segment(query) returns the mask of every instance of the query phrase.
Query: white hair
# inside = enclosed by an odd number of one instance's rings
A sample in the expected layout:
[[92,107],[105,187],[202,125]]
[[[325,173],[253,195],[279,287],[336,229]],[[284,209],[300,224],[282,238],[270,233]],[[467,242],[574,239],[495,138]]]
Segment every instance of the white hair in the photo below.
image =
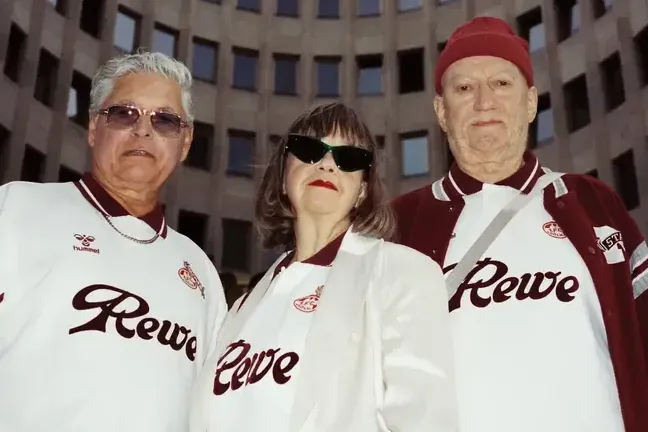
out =
[[90,114],[94,115],[103,108],[106,101],[113,89],[115,80],[132,73],[153,73],[172,80],[179,84],[182,92],[182,105],[189,122],[194,120],[192,94],[192,74],[184,64],[162,53],[140,51],[132,54],[127,54],[113,58],[98,68],[92,80],[90,95]]

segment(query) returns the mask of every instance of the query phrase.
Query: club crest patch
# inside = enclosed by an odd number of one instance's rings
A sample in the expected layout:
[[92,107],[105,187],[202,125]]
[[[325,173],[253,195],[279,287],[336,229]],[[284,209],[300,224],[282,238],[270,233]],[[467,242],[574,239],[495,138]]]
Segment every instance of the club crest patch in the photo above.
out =
[[554,220],[547,222],[542,227],[545,233],[554,238],[558,238],[561,239],[566,238],[566,236],[561,228]]
[[296,309],[300,311],[305,313],[309,313],[314,312],[317,308],[323,286],[318,286],[314,293],[294,300],[293,304]]
[[205,289],[201,282],[191,268],[190,264],[184,260],[183,265],[178,271],[178,275],[183,282],[190,288],[194,290],[199,290],[201,295],[204,300],[205,296]]

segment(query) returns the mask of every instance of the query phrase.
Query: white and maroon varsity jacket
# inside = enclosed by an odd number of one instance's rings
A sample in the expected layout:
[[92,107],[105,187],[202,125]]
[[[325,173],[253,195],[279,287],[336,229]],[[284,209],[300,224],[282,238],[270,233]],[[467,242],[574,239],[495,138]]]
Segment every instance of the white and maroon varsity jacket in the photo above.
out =
[[[506,418],[518,416],[520,430],[535,430],[535,421],[554,415],[554,424],[570,425],[579,424],[582,430],[600,430],[601,426],[587,427],[599,416],[610,425],[607,431],[648,432],[648,249],[640,231],[617,194],[607,185],[588,175],[565,174],[555,185],[546,188],[543,198],[512,220],[451,298],[449,304],[455,335],[464,335],[466,344],[455,339],[461,431],[473,431],[477,425],[469,414],[491,404],[490,427],[479,429],[485,431],[495,430],[500,416],[503,431],[511,430],[513,423]],[[485,185],[464,173],[455,164],[446,176],[433,184],[400,196],[393,203],[399,223],[399,242],[427,254],[448,273],[474,240],[507,200],[519,190],[528,193],[544,172],[533,153],[526,152],[524,165],[517,173],[495,185]],[[492,384],[488,371],[481,370],[488,392],[475,386],[473,393],[488,394],[488,400],[463,393],[472,383],[462,383],[462,371],[470,376],[467,364],[480,368],[480,361],[487,362],[503,374]],[[567,378],[546,394],[550,412],[535,393],[543,384],[537,377],[555,378],[559,375]],[[575,398],[580,390],[590,410],[591,418],[580,407],[551,404],[562,397],[561,390]],[[526,419],[503,401],[509,401],[525,410],[525,396],[540,405],[528,407]],[[589,383],[570,378],[583,377],[587,368],[602,372],[600,380],[610,379],[602,384],[595,373]],[[579,344],[591,350],[591,358],[578,352]],[[520,388],[527,394],[516,394],[513,400],[507,391]],[[542,365],[544,369],[523,369],[524,365]],[[572,359],[566,353],[581,354],[582,358]],[[492,274],[479,272],[491,266]],[[588,363],[600,362],[598,370]],[[466,243],[461,252],[457,241]],[[574,383],[586,383],[574,390]],[[597,412],[603,405],[606,414]],[[593,390],[599,395],[587,395]]]

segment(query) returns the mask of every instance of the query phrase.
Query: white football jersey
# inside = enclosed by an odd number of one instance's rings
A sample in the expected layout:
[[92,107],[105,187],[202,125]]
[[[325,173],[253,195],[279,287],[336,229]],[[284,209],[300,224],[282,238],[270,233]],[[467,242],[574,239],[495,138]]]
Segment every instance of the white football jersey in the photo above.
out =
[[[510,221],[450,299],[450,305],[456,361],[456,375],[461,432],[620,432],[624,431],[617,390],[606,338],[601,309],[592,279],[582,258],[544,207],[542,195],[538,197]],[[447,275],[499,211],[519,192],[513,186],[484,184],[479,191],[464,196],[465,206],[457,222],[444,264]]]
[[[175,432],[187,430],[191,386],[215,339],[227,309],[218,273],[203,251],[189,239],[167,227],[160,207],[142,218],[131,217],[91,176],[87,175],[78,183],[46,184],[15,182],[0,186],[0,432],[116,432]],[[141,244],[126,237],[147,240],[159,235],[151,244]]]

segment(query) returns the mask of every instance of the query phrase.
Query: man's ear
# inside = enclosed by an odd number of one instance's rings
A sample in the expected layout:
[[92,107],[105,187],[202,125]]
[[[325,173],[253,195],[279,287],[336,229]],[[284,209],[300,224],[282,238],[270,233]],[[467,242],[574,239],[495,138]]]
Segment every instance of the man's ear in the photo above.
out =
[[446,121],[445,116],[445,109],[443,97],[438,95],[435,95],[433,104],[439,126],[440,126],[444,133],[447,133]]

